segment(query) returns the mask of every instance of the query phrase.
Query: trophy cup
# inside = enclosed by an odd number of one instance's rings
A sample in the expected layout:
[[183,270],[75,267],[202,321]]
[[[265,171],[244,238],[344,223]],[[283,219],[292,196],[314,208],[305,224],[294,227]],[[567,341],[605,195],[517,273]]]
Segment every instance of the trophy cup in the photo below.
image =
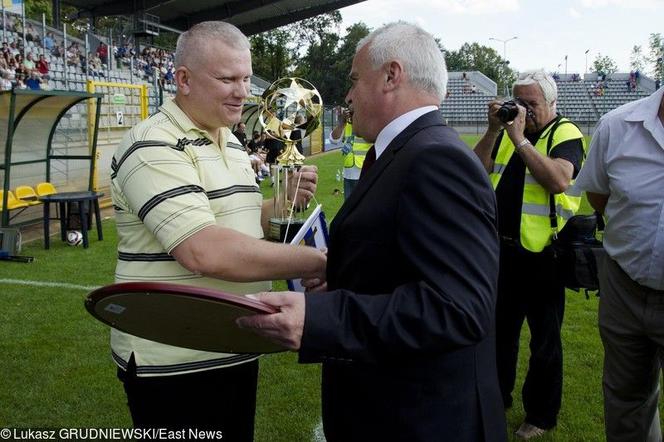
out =
[[284,150],[277,158],[277,164],[272,167],[274,183],[274,217],[270,219],[269,239],[281,242],[289,242],[305,221],[296,213],[304,207],[295,207],[295,202],[290,199],[296,195],[299,183],[295,174],[301,167],[305,158],[296,148],[296,142],[302,140],[309,135],[318,127],[323,106],[321,96],[313,85],[307,81],[299,78],[283,78],[274,82],[262,95],[259,116],[259,120],[268,135],[284,143]]

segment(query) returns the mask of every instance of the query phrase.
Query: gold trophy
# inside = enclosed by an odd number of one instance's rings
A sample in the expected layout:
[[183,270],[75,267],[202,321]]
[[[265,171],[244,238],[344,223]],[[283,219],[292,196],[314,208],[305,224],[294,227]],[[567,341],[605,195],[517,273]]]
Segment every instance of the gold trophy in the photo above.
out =
[[298,214],[298,210],[303,209],[294,205],[290,197],[296,195],[299,184],[296,174],[306,159],[296,148],[296,142],[302,140],[311,134],[319,125],[323,106],[321,96],[312,84],[300,78],[283,78],[276,81],[263,93],[260,107],[259,120],[268,135],[284,143],[284,150],[277,158],[277,164],[272,167],[272,174],[274,181],[274,217],[270,219],[269,239],[281,242],[289,242],[305,221]]

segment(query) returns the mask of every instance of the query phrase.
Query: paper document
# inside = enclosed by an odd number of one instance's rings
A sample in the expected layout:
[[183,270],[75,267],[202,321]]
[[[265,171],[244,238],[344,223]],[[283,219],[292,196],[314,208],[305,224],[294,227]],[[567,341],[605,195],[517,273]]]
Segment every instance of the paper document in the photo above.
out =
[[[300,229],[292,239],[291,244],[298,245],[305,245],[321,249],[327,248],[328,236],[327,226],[324,213],[322,210],[322,205],[318,203],[318,206],[314,209]],[[292,280],[287,280],[289,290],[294,291],[304,292],[305,288],[301,284],[301,279],[296,279]]]

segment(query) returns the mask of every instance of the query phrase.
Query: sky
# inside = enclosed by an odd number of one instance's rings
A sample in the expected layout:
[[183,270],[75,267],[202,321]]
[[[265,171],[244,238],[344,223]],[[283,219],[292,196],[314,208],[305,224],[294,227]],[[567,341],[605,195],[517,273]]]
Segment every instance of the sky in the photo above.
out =
[[[651,33],[664,33],[664,0],[417,0],[368,0],[340,9],[343,19],[342,29],[361,20],[373,29],[390,22],[400,20],[416,23],[440,39],[446,50],[456,50],[466,42],[475,42],[495,49],[502,56],[504,50],[512,68],[521,71],[543,68],[550,72],[565,73],[565,59],[567,55],[567,72],[584,74],[586,67],[586,49],[588,72],[598,54],[609,56],[617,63],[619,72],[630,72],[630,55],[634,45],[640,45],[644,54],[649,52],[648,40]],[[517,38],[506,43],[489,39],[506,40],[516,36]]]

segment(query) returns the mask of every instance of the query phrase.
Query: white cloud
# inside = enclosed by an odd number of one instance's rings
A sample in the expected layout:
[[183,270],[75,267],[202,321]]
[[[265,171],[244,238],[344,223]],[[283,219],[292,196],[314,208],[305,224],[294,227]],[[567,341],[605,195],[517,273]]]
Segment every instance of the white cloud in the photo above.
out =
[[581,5],[586,8],[594,9],[608,7],[614,7],[632,9],[642,9],[655,10],[664,7],[664,0],[581,0]]
[[569,14],[572,18],[576,19],[581,18],[581,13],[573,7],[569,8]]
[[520,9],[519,0],[500,0],[502,1],[489,0],[410,0],[409,5],[415,5],[430,8],[433,10],[451,14],[462,14],[475,15],[517,11]]

